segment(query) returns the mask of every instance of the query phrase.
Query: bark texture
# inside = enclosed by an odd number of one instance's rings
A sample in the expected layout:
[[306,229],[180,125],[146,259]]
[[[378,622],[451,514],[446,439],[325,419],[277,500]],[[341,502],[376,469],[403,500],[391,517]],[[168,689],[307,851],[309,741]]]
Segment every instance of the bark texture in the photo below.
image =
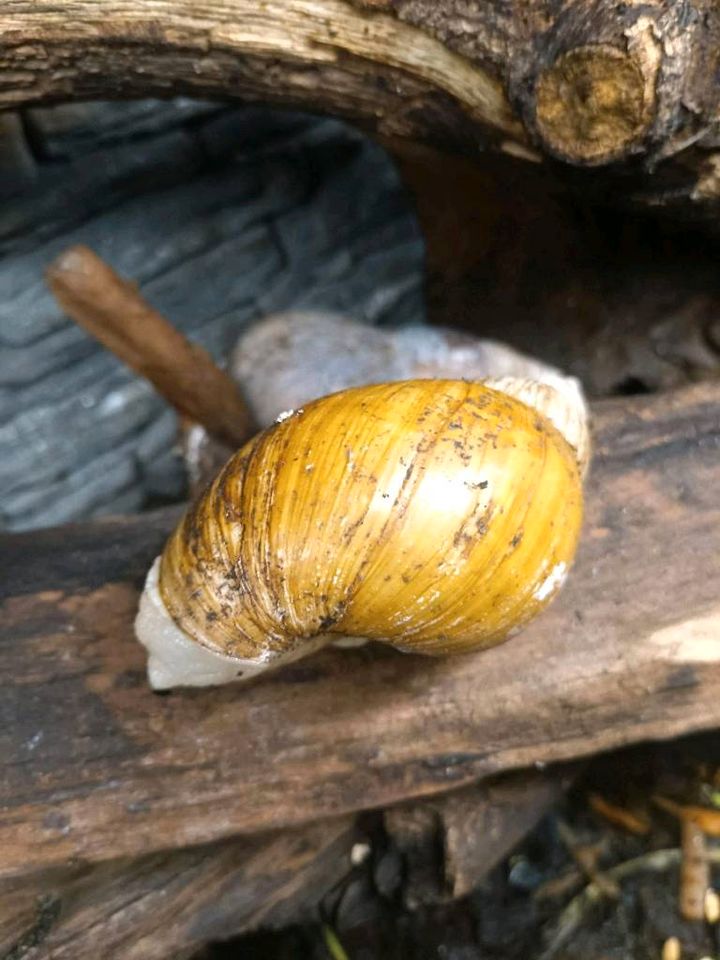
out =
[[687,211],[715,206],[720,192],[717,109],[720,90],[716,70],[720,45],[720,16],[712,0],[657,0],[619,5],[608,0],[514,0],[479,4],[464,0],[269,0],[220,0],[199,4],[192,0],[108,0],[101,5],[88,0],[9,0],[0,14],[0,104],[9,107],[61,99],[184,94],[242,97],[321,109],[368,123],[384,135],[418,138],[473,152],[490,141],[510,153],[538,158],[544,155],[577,167],[609,167],[629,175],[620,189],[645,203],[681,206]]

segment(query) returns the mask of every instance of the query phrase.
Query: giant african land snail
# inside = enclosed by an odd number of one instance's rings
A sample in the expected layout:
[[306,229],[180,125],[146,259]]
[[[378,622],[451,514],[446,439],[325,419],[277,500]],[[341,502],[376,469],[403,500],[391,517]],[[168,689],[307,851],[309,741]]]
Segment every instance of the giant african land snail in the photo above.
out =
[[[335,318],[282,318],[263,323],[240,342],[233,365],[260,420],[276,414],[259,389],[272,384],[283,403],[298,404],[234,455],[178,527],[149,573],[135,628],[149,652],[148,674],[153,687],[214,684],[249,677],[347,636],[387,642],[400,649],[436,655],[484,648],[505,639],[548,603],[563,582],[575,552],[582,516],[582,479],[588,459],[587,410],[577,381],[504,346],[417,327],[390,335]],[[351,365],[347,342],[359,333],[373,343],[367,372],[362,355]],[[308,403],[308,397],[354,383],[364,372],[368,380],[391,381],[350,388]],[[321,353],[328,345],[338,359],[335,368]],[[262,369],[266,355],[274,372]]]

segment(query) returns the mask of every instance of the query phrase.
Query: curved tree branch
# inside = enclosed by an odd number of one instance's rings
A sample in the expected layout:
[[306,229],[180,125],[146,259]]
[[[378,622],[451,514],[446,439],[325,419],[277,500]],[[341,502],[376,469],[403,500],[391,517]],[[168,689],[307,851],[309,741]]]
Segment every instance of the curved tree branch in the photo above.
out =
[[716,153],[719,92],[716,65],[720,51],[720,11],[711,0],[665,0],[620,4],[605,0],[491,0],[481,4],[461,0],[106,0],[7,0],[0,12],[0,107],[82,98],[164,95],[234,96],[317,109],[361,121],[386,136],[416,138],[471,153],[488,144],[538,160],[544,156],[574,167],[607,168],[592,181],[617,184],[616,173],[631,174],[621,182],[625,193],[651,204],[681,204],[685,209],[714,207],[720,195],[720,159]]
[[343,0],[214,0],[198,3],[193,0],[110,0],[99,4],[92,0],[10,2],[0,14],[0,105],[9,106],[66,99],[117,96],[188,94],[236,96],[318,108],[370,122],[384,134],[428,137],[441,121],[432,118],[434,99],[440,99],[448,127],[458,126],[457,139],[477,139],[476,127],[524,139],[521,125],[514,118],[500,82],[487,71],[447,47],[429,33],[386,13],[361,9]]

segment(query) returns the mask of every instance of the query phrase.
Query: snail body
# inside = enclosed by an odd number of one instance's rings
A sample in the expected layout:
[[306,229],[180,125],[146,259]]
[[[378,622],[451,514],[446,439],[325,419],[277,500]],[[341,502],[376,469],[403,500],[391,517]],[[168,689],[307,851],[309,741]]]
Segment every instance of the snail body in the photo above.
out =
[[571,423],[568,439],[552,424],[555,418],[568,431],[565,414],[552,416],[560,395],[505,379],[498,384],[447,380],[413,380],[353,388],[318,400],[282,418],[236,453],[177,527],[149,575],[136,626],[138,637],[149,648],[149,678],[154,687],[224,682],[293,659],[337,638],[350,636],[385,642],[403,650],[432,655],[459,653],[490,647],[510,635],[544,607],[561,586],[575,553],[582,516],[582,470]]

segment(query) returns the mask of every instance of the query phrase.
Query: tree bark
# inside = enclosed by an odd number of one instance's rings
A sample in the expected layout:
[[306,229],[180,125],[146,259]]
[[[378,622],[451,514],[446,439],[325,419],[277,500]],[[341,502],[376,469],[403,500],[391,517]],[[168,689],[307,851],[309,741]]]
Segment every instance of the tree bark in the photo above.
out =
[[720,193],[717,110],[720,91],[715,67],[720,49],[720,14],[711,0],[653,0],[645,4],[617,4],[607,0],[515,0],[475,5],[463,0],[228,0],[199,4],[192,0],[59,0],[8,0],[0,15],[0,106],[8,107],[76,98],[166,96],[181,92],[202,96],[232,96],[318,109],[362,121],[386,136],[410,137],[473,153],[488,143],[534,160],[544,156],[574,167],[602,167],[622,176],[583,178],[580,184],[648,203],[693,211],[715,207]]

